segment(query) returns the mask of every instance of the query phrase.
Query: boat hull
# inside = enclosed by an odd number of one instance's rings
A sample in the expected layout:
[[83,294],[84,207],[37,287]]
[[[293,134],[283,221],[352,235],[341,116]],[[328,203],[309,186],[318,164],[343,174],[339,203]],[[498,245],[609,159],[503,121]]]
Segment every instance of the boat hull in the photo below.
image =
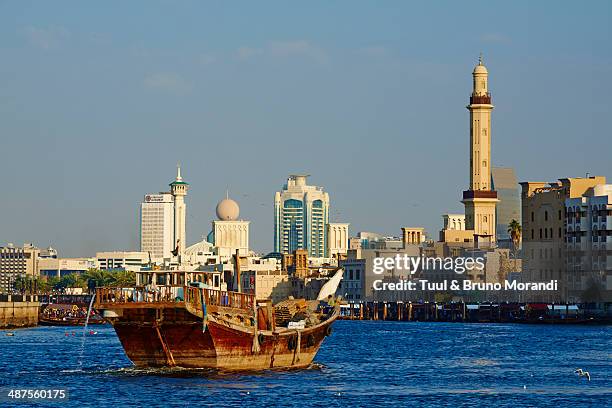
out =
[[259,370],[281,368],[302,368],[310,365],[325,338],[331,331],[331,325],[335,317],[313,328],[301,330],[299,334],[295,330],[281,332],[260,331],[257,336],[258,352],[254,346],[255,333],[212,319],[207,322],[205,330],[201,319],[189,313],[183,308],[171,309],[131,309],[123,310],[120,316],[110,319],[128,357],[137,367],[162,367],[207,368],[227,370]]

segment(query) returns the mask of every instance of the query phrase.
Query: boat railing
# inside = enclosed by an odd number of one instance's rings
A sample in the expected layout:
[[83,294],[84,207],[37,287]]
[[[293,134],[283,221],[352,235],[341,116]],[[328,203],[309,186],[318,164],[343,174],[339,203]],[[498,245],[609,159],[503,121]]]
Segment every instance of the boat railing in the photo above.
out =
[[134,306],[144,304],[174,303],[183,301],[184,293],[184,286],[158,285],[148,285],[146,286],[122,287],[100,287],[96,289],[95,307],[100,308],[104,305],[130,304]]
[[220,306],[236,308],[246,310],[252,310],[254,303],[254,295],[250,294],[212,289],[208,289],[193,287],[185,287],[185,303],[197,310],[202,310],[202,302],[208,306]]
[[156,285],[146,285],[148,286],[120,287],[101,287],[96,289],[95,308],[108,308],[115,305],[131,305],[136,306],[162,304],[171,304],[185,302],[195,310],[201,310],[203,301],[206,305],[230,307],[247,310],[252,310],[255,296],[251,294],[186,286]]

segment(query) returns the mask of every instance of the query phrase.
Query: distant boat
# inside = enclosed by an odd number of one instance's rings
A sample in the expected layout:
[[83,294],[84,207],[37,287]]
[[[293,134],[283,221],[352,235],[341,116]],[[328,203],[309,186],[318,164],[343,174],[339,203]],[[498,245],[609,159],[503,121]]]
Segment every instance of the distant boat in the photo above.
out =
[[[80,309],[78,305],[70,304],[48,304],[39,314],[39,319],[38,324],[44,326],[84,326],[87,319],[86,312],[85,315],[79,312]],[[92,314],[89,318],[88,325],[98,325],[106,323],[104,319],[98,314],[92,311]]]
[[8,332],[7,331],[6,336],[14,336],[14,333],[10,332]]

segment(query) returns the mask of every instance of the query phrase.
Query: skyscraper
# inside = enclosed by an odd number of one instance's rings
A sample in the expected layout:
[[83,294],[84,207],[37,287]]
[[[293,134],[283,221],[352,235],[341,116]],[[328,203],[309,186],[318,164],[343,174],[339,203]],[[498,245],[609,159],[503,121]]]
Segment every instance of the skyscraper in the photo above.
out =
[[178,166],[176,179],[170,185],[170,192],[163,192],[156,194],[147,194],[141,204],[141,214],[140,233],[141,251],[150,253],[152,258],[172,258],[172,252],[178,247],[179,253],[183,253],[186,246],[186,206],[184,201],[189,185],[182,180],[180,168]]
[[327,225],[329,221],[329,196],[321,187],[306,185],[307,175],[290,175],[282,191],[275,193],[274,220],[274,251],[289,254],[298,249],[307,249],[310,257],[322,257],[327,256]]
[[511,238],[508,232],[508,226],[513,219],[520,222],[521,218],[520,211],[521,207],[519,185],[513,168],[493,167],[491,175],[491,188],[497,192],[499,201],[496,207],[496,232],[498,244],[502,241],[508,242]]
[[155,194],[149,194],[145,195],[144,200],[141,204],[141,224],[140,233],[141,251],[150,253],[152,258],[171,258],[171,251],[175,249],[174,240],[174,197],[169,192]]
[[478,65],[473,69],[473,91],[470,97],[470,103],[467,107],[470,113],[470,184],[469,189],[463,192],[463,201],[466,216],[465,225],[467,230],[473,230],[476,237],[494,242],[496,237],[496,223],[495,218],[496,214],[497,194],[490,185],[491,177],[491,114],[493,107],[490,94],[488,90],[488,72],[480,57]]

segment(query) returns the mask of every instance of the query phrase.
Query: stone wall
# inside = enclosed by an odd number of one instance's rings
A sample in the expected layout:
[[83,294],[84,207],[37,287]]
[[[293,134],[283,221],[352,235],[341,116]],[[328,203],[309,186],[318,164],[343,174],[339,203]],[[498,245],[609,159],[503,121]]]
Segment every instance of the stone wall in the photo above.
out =
[[36,295],[0,295],[0,329],[23,327],[36,326],[38,322],[38,314],[40,305]]

